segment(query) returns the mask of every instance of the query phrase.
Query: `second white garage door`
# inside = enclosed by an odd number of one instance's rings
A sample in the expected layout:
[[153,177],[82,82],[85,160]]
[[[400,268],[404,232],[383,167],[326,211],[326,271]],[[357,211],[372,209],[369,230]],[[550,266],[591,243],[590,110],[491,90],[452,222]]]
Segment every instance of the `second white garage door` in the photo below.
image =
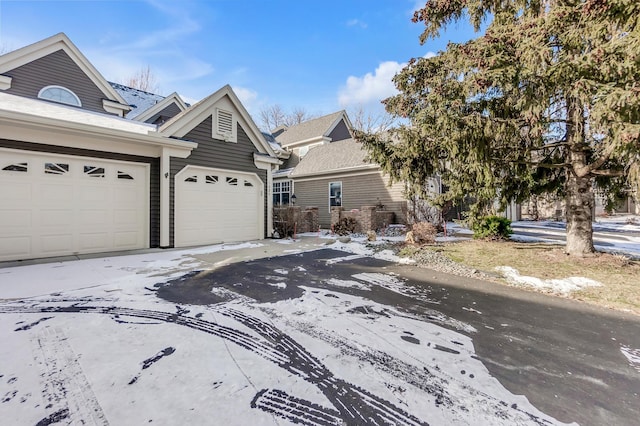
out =
[[149,187],[149,167],[143,164],[80,157],[12,150],[0,150],[0,261],[135,249],[148,247]]
[[252,240],[262,238],[264,217],[263,185],[261,180],[254,174],[224,170],[187,166],[175,176],[175,246],[180,247]]

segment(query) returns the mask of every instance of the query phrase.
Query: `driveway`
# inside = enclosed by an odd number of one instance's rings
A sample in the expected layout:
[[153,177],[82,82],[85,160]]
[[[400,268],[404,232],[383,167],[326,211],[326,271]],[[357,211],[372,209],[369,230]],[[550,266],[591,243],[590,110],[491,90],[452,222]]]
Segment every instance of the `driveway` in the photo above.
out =
[[[11,424],[87,423],[92,424],[408,424],[634,424],[640,413],[637,402],[640,383],[639,319],[481,281],[456,277],[372,257],[366,252],[343,245],[326,246],[316,240],[290,247],[276,243],[108,258],[0,269],[0,330],[0,417]],[[31,286],[22,296],[19,286]]]

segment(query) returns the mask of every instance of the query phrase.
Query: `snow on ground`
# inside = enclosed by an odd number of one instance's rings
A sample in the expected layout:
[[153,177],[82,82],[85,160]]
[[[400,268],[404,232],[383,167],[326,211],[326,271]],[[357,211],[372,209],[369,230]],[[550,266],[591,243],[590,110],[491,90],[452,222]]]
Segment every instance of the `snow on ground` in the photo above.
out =
[[[616,215],[608,217],[599,217],[592,225],[594,232],[594,245],[597,251],[617,254],[621,254],[640,259],[640,215]],[[511,225],[515,232],[510,239],[525,242],[545,242],[553,244],[563,244],[566,231],[566,222],[545,220],[547,221],[515,221]],[[537,236],[518,235],[523,231],[536,232]]]
[[622,354],[626,357],[630,365],[634,368],[640,373],[640,349],[633,349],[622,345],[621,350]]
[[566,294],[575,291],[580,290],[586,287],[595,286],[602,286],[601,282],[582,277],[570,277],[562,279],[542,279],[535,277],[527,276],[523,276],[514,268],[507,266],[500,266],[495,269],[502,274],[509,283],[516,285],[522,285],[550,291],[556,293]]
[[[302,296],[264,304],[226,288],[215,287],[213,291],[228,301],[209,305],[177,305],[157,297],[156,286],[203,266],[192,254],[249,247],[240,245],[54,263],[0,269],[0,392],[0,417],[5,424],[93,423],[98,424],[298,424],[340,424],[348,411],[357,417],[349,422],[362,423],[365,417],[383,419],[394,424],[558,424],[532,406],[524,396],[511,394],[489,372],[475,354],[471,328],[464,334],[357,295],[343,293],[338,289],[346,283],[327,280],[323,284],[336,290],[302,286]],[[371,289],[379,285],[402,292],[403,283],[397,276],[381,274],[352,275],[350,285]],[[378,255],[354,241],[330,246],[363,256]],[[282,279],[272,288],[286,292],[288,275],[273,271]],[[291,270],[306,271],[302,263]],[[25,298],[21,294],[38,295]]]

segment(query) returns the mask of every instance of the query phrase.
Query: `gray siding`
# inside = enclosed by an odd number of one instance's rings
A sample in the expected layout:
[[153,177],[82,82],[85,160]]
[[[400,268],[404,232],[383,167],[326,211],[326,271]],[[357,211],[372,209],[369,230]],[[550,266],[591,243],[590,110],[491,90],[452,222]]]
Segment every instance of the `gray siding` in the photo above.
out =
[[107,114],[102,105],[102,99],[106,97],[102,92],[62,49],[9,71],[3,75],[12,77],[11,88],[4,92],[20,96],[37,99],[38,94],[41,89],[50,85],[56,85],[64,87],[74,92],[81,101],[83,109]]
[[176,103],[172,103],[166,107],[159,112],[148,119],[144,122],[161,125],[163,123],[173,117],[179,114],[181,110]]
[[332,142],[351,138],[351,135],[343,119],[338,124],[332,131],[329,135]]
[[191,155],[187,159],[171,158],[170,169],[171,173],[170,188],[170,245],[174,246],[175,180],[175,175],[187,165],[218,168],[238,171],[254,173],[262,180],[264,189],[265,211],[264,210],[265,235],[267,231],[267,200],[266,196],[269,192],[267,188],[267,170],[261,170],[255,167],[253,155],[257,150],[239,123],[237,129],[237,143],[226,142],[212,138],[212,118],[210,116],[183,138],[198,143],[198,147],[192,151]]
[[160,158],[153,158],[115,153],[48,145],[9,140],[4,139],[0,139],[0,147],[45,153],[54,153],[68,155],[82,156],[123,161],[136,162],[150,164],[150,195],[149,204],[150,208],[149,225],[149,243],[150,247],[158,247],[160,243],[160,184],[159,180],[160,170]]
[[385,206],[384,210],[393,211],[396,216],[396,222],[402,223],[404,219],[403,207],[406,203],[403,194],[403,185],[397,183],[390,187],[387,184],[389,180],[380,173],[374,173],[365,175],[322,178],[315,180],[294,180],[294,192],[297,198],[296,204],[302,207],[315,206],[319,207],[319,224],[324,228],[330,228],[329,191],[329,183],[342,181],[342,189],[343,208],[346,210],[359,209],[363,206],[375,206],[379,202]]

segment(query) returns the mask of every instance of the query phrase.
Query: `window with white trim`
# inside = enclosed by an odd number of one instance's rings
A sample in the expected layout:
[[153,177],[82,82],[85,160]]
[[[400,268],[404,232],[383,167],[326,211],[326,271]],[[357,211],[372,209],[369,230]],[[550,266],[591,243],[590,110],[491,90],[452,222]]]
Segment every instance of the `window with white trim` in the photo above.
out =
[[273,206],[284,205],[289,205],[291,198],[291,182],[292,181],[288,180],[283,181],[273,182]]
[[342,182],[329,182],[329,211],[331,211],[331,207],[338,206],[343,206],[342,193]]
[[68,105],[76,106],[81,107],[82,105],[80,100],[76,94],[70,90],[64,87],[60,86],[48,86],[41,89],[38,94],[38,98],[47,100]]

